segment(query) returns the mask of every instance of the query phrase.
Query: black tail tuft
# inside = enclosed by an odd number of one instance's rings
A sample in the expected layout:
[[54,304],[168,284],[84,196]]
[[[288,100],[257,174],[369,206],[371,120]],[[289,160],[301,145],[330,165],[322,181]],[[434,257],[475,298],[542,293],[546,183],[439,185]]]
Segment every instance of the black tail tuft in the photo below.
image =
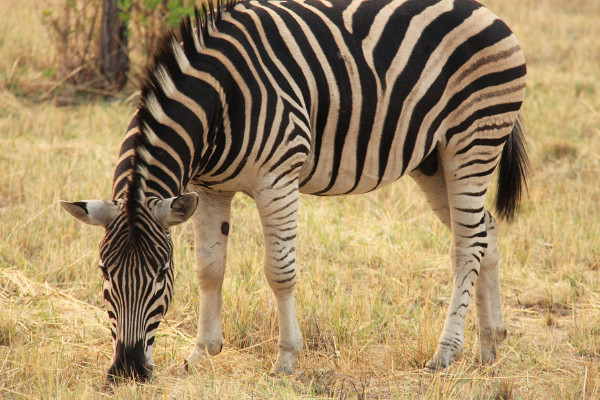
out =
[[527,189],[527,185],[526,181],[530,171],[530,165],[525,146],[525,141],[523,129],[520,119],[518,117],[503,150],[499,164],[498,185],[496,200],[496,209],[499,217],[507,220],[511,220],[518,210],[523,189]]

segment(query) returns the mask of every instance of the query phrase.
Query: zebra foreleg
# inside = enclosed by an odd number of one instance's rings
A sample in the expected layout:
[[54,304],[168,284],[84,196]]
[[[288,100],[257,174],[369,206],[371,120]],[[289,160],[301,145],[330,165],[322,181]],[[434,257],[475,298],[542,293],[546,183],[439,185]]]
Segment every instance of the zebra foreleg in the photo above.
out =
[[229,229],[231,199],[232,200],[234,193],[216,192],[198,188],[199,203],[194,216],[194,221],[196,252],[196,270],[199,281],[199,312],[198,331],[194,348],[186,359],[187,364],[196,363],[202,360],[206,354],[215,355],[221,351],[223,342],[221,320],[222,286],[226,261],[226,251]]
[[278,354],[277,359],[270,372],[274,373],[292,374],[294,365],[303,343],[296,313],[294,294],[297,278],[295,246],[296,246],[297,216],[299,201],[299,194],[296,183],[292,184],[276,189],[268,189],[254,195],[263,226],[263,232],[265,240],[264,269],[267,280],[274,293],[277,303],[279,327]]

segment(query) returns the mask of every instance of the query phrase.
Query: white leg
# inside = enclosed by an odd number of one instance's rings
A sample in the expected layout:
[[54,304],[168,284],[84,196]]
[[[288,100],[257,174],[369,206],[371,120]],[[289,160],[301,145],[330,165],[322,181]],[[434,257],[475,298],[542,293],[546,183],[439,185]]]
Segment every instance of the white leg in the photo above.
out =
[[495,361],[497,347],[506,337],[506,329],[504,324],[501,298],[500,293],[500,283],[498,263],[498,234],[496,221],[486,209],[485,216],[485,221],[488,240],[488,247],[481,262],[480,274],[475,291],[475,299],[479,324],[479,357],[482,362],[491,363]]
[[464,344],[464,333],[467,313],[473,289],[479,273],[480,265],[479,259],[472,252],[471,245],[460,241],[456,236],[463,236],[453,231],[453,242],[451,247],[452,270],[454,283],[447,315],[437,348],[431,360],[426,365],[431,370],[441,370],[462,356]]
[[297,189],[297,183],[277,190],[264,190],[254,196],[261,217],[265,242],[264,269],[267,280],[274,293],[277,302],[279,326],[278,354],[277,359],[272,369],[272,373],[280,373],[289,374],[293,372],[295,361],[302,347],[302,337],[298,323],[296,314],[294,294],[297,278],[295,249],[296,243],[297,221],[297,214],[299,202],[299,193]]
[[199,202],[194,218],[196,250],[196,268],[200,289],[198,332],[194,348],[186,359],[187,363],[195,363],[201,361],[206,354],[215,355],[221,351],[223,342],[222,335],[221,318],[222,286],[226,261],[226,250],[229,230],[230,212],[230,206],[234,193],[216,192],[198,188]]

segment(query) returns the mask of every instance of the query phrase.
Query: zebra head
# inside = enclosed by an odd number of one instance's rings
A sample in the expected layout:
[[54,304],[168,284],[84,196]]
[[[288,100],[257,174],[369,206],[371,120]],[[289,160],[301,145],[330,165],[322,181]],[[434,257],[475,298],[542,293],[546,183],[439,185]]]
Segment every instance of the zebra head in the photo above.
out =
[[76,218],[86,223],[105,227],[106,231],[100,245],[100,267],[103,277],[103,295],[108,314],[113,342],[113,360],[108,372],[107,378],[111,383],[118,377],[146,380],[151,376],[153,366],[152,353],[153,343],[158,326],[170,304],[173,292],[173,245],[170,235],[170,227],[183,222],[192,215],[199,201],[195,192],[180,196],[162,200],[156,198],[146,201],[143,207],[139,207],[135,220],[135,228],[130,227],[131,219],[122,201],[107,202],[98,200],[71,202],[62,201],[61,205]]

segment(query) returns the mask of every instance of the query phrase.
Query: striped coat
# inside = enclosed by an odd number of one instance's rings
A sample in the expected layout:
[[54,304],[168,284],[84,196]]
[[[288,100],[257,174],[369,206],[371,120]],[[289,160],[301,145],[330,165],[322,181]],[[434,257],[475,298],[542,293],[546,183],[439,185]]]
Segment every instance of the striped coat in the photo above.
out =
[[[197,268],[201,289],[198,337],[187,362],[199,361],[205,352],[216,355],[222,348],[220,309],[231,198],[238,191],[255,198],[265,234],[265,273],[277,300],[280,326],[279,353],[273,371],[291,372],[302,343],[293,293],[297,278],[295,250],[299,193],[333,195],[370,192],[408,174],[416,181],[441,221],[452,230],[453,294],[437,350],[428,365],[433,371],[445,367],[462,354],[466,309],[474,294],[480,323],[481,359],[491,362],[505,334],[499,291],[496,222],[483,204],[493,171],[500,165],[497,208],[500,215],[511,217],[517,208],[528,165],[518,113],[524,97],[526,69],[522,52],[512,31],[491,12],[473,0],[437,0],[301,1],[297,0],[233,2],[182,21],[179,34],[171,33],[164,38],[142,89],[142,100],[123,143],[114,178],[113,203],[64,203],[66,209],[85,221],[106,226],[108,236],[121,239],[106,242],[113,252],[125,252],[137,243],[170,243],[168,228],[195,214]],[[151,340],[142,333],[126,341],[127,329],[118,329],[120,316],[114,315],[115,343],[123,343],[121,352]],[[168,244],[162,244],[168,254],[145,272],[150,283],[167,261],[172,269]],[[105,265],[109,272],[133,267],[134,261]],[[142,344],[138,364],[149,365],[148,346]],[[170,289],[151,303],[171,301]],[[123,314],[130,312],[127,304],[118,304]],[[106,288],[105,297],[110,304],[112,288]],[[144,313],[135,316],[144,327]],[[123,361],[116,370],[129,370]],[[139,259],[150,257],[141,249]],[[114,229],[114,220],[124,221]]]

